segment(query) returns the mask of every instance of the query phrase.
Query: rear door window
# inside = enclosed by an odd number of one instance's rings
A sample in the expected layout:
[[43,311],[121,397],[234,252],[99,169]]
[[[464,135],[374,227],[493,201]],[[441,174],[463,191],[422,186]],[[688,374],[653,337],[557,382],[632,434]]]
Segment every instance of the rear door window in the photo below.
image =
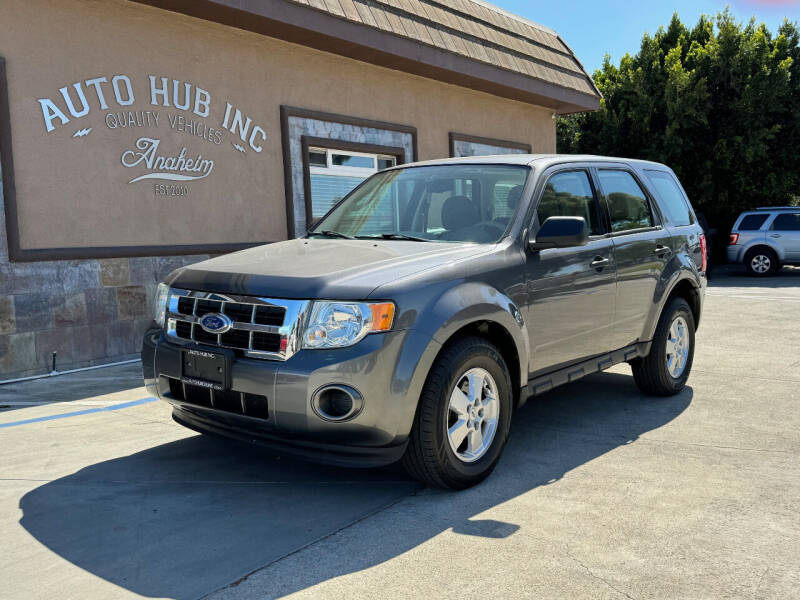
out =
[[576,216],[583,217],[586,221],[590,235],[597,235],[601,233],[597,213],[597,209],[593,192],[587,171],[576,171],[560,172],[550,177],[545,186],[537,211],[540,226],[548,218],[554,216]]
[[755,231],[759,230],[766,220],[769,215],[767,214],[752,214],[750,215],[745,215],[736,229],[740,231]]
[[652,227],[656,224],[646,195],[635,179],[629,172],[621,170],[598,170],[598,178],[608,206],[612,232],[620,232]]
[[669,223],[675,226],[685,226],[695,223],[688,203],[683,193],[674,178],[671,174],[663,171],[647,170],[645,172],[656,193],[657,198],[662,209]]
[[800,231],[800,213],[784,213],[778,215],[773,222],[772,229],[779,231]]

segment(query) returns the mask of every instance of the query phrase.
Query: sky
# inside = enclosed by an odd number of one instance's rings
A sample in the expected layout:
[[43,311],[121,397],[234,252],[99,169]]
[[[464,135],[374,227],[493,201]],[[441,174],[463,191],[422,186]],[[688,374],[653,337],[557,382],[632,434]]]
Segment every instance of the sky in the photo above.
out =
[[573,50],[590,74],[602,66],[604,54],[609,53],[616,64],[625,53],[634,53],[638,50],[642,36],[646,32],[653,33],[662,25],[666,26],[674,12],[678,13],[682,21],[691,27],[695,24],[701,14],[717,15],[729,3],[732,13],[740,20],[746,22],[754,15],[758,22],[764,22],[774,33],[785,17],[792,21],[800,22],[800,0],[732,0],[726,1],[702,0],[673,0],[669,2],[649,0],[632,1],[614,0],[569,0],[553,1],[531,0],[488,0],[494,5],[555,30]]

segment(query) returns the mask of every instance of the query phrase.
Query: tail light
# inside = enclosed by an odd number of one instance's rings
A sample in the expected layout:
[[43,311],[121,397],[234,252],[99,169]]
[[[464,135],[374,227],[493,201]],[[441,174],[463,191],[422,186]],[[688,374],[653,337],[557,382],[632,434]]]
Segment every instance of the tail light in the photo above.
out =
[[731,245],[735,245],[738,243],[739,235],[738,233],[731,233],[730,236],[730,240],[729,244]]
[[706,238],[705,234],[701,234],[700,237],[701,261],[701,271],[705,272],[707,268],[707,245]]

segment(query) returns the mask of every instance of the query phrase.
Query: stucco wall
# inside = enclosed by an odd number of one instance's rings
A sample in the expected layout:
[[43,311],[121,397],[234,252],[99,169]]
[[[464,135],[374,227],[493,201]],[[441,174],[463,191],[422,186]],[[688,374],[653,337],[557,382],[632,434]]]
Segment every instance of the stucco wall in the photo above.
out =
[[[421,159],[447,156],[449,130],[531,143],[535,151],[554,150],[554,125],[547,110],[358,62],[227,27],[120,0],[5,0],[0,6],[0,22],[4,23],[0,52],[7,62],[22,246],[26,248],[160,244],[246,242],[283,239],[286,235],[279,108],[283,104],[417,126]],[[123,167],[119,157],[143,135],[162,138],[161,152],[174,155],[185,145],[189,156],[200,154],[215,161],[214,172],[203,180],[190,182],[188,197],[155,197],[152,180],[127,183],[142,171]],[[149,75],[166,78],[171,93],[174,78],[182,95],[187,82],[211,95],[210,116],[200,120],[189,110],[151,103]],[[65,86],[76,104],[80,104],[72,84],[81,82],[90,112],[63,125],[58,118],[51,120],[54,130],[47,133],[39,98],[50,99],[70,118],[59,89]],[[264,129],[267,139],[258,153],[222,126],[227,101]],[[109,128],[104,116],[130,111],[159,111],[158,127]],[[170,129],[168,116],[199,120],[222,133],[220,145]],[[120,106],[115,102],[110,80],[120,74],[128,78],[136,98],[132,105]],[[107,110],[101,109],[95,90],[84,81],[103,76]],[[234,141],[248,150],[244,154],[233,148]],[[86,127],[91,133],[72,137]]]
[[[4,0],[0,5],[0,55],[6,59],[21,247],[25,249],[253,242],[285,239],[287,230],[279,106],[285,105],[417,127],[419,160],[447,156],[449,131],[529,143],[535,152],[555,151],[555,126],[549,110],[421,78],[123,0]],[[146,303],[157,281],[175,267],[203,257],[154,257],[10,263],[5,226],[0,229],[0,378],[46,371],[51,351],[58,351],[60,370],[132,355],[138,348],[138,337],[149,318]],[[123,167],[120,154],[133,147],[145,128],[109,129],[106,114],[128,109],[162,111],[160,125],[145,132],[163,137],[163,145],[176,153],[184,144],[192,155],[200,151],[215,161],[214,172],[201,180],[188,182],[189,196],[165,198],[154,195],[155,180],[128,182],[144,171]],[[221,145],[166,129],[166,115],[192,117],[191,111],[151,105],[149,74],[199,86],[211,94],[211,111],[203,123],[220,128],[228,101],[264,129],[266,140],[257,140],[261,153],[224,129]],[[53,130],[48,132],[39,99],[49,98],[66,110],[58,89],[81,81],[91,110],[85,117],[52,120]],[[108,110],[102,110],[93,89],[85,85],[86,79],[119,75],[129,77],[137,100],[129,107],[116,106],[106,86]]]

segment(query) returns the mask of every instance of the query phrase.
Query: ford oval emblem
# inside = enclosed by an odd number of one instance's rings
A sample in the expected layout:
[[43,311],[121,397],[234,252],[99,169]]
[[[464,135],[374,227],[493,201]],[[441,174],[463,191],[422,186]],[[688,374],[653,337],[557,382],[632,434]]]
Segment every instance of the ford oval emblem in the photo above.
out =
[[226,315],[218,313],[209,313],[200,318],[199,323],[200,325],[206,332],[214,334],[221,334],[227,332],[232,328],[233,324],[232,320]]

